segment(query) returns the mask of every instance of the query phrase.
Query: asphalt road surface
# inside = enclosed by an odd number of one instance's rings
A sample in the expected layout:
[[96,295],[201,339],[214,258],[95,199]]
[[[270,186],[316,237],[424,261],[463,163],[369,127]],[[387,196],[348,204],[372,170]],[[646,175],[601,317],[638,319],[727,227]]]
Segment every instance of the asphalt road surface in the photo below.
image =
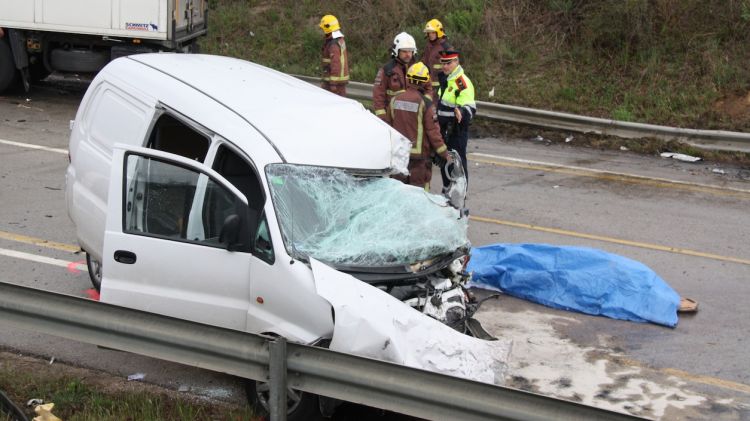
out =
[[[750,170],[723,165],[684,162],[617,151],[599,151],[575,146],[575,137],[569,145],[550,145],[530,139],[508,139],[498,132],[496,138],[470,140],[469,153],[470,184],[467,204],[471,212],[469,235],[474,246],[496,243],[539,243],[587,246],[626,256],[650,266],[682,296],[694,298],[700,303],[698,314],[681,316],[675,329],[554,310],[507,296],[485,302],[478,317],[493,334],[515,340],[508,385],[648,417],[750,419],[750,355],[748,351],[750,272]],[[90,287],[83,255],[75,254],[75,235],[63,202],[69,126],[86,87],[38,86],[30,95],[0,97],[0,281],[87,297]],[[0,347],[126,375],[146,372],[146,381],[221,399],[243,400],[239,381],[228,376],[44,335],[11,329],[0,322]]]

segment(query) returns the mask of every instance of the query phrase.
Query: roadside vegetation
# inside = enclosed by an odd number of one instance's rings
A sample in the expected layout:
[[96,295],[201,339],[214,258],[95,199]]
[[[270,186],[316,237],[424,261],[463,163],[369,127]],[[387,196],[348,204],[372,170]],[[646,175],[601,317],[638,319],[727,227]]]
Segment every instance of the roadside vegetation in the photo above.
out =
[[214,0],[210,2],[210,33],[201,43],[203,52],[240,57],[289,73],[318,75],[321,32],[317,25],[322,14],[332,13],[340,19],[350,55],[352,80],[371,83],[379,66],[388,59],[388,49],[396,32],[407,31],[423,46],[422,27],[433,16],[441,20],[452,43],[463,52],[463,64],[477,87],[477,99],[621,120],[694,128],[749,131],[750,119],[750,0],[516,0],[490,1],[476,0],[394,1],[332,0],[327,2],[282,0],[274,1]]
[[[261,419],[253,416],[249,408],[202,400],[190,394],[180,393],[138,382],[131,382],[104,373],[67,366],[59,363],[50,364],[44,361],[2,352],[0,356],[0,388],[19,408],[24,409],[29,421],[35,417],[33,408],[25,408],[26,402],[33,398],[43,399],[45,403],[54,402],[53,414],[66,421],[107,421],[135,420],[142,421],[185,420],[247,421]],[[13,419],[0,409],[0,421]]]

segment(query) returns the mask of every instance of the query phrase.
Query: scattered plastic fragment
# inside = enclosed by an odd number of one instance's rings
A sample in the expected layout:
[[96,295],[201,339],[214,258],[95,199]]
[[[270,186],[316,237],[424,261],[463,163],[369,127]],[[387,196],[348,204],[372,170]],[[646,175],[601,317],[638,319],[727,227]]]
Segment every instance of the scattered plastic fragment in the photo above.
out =
[[574,138],[574,136],[572,135],[569,136],[565,138],[565,143],[570,143]]
[[557,189],[561,186],[557,185],[554,185],[553,188],[555,189]]
[[55,358],[54,356],[50,359],[49,364],[50,365],[51,365],[55,362]]
[[495,88],[493,85],[493,88],[488,92],[488,96],[490,97],[494,97],[495,92]]
[[629,148],[628,148],[624,146],[620,146],[619,150],[620,149],[622,151],[629,151]]
[[534,138],[532,139],[535,141],[544,141],[544,138],[540,135],[538,135]]
[[33,398],[29,400],[28,400],[26,404],[27,407],[37,406],[43,404],[44,402],[44,400],[40,398]]
[[144,379],[145,378],[145,374],[143,373],[136,373],[128,376],[127,379],[129,381],[140,381]]
[[667,158],[671,158],[686,162],[696,162],[702,160],[702,158],[679,153],[665,152],[660,154],[661,157]]
[[178,392],[188,392],[190,389],[190,387],[185,385],[180,385],[178,389]]
[[48,404],[39,405],[34,408],[35,413],[39,416],[34,417],[32,421],[63,421],[53,414],[51,412],[54,407],[54,403],[46,403]]
[[712,172],[718,174],[726,174],[726,172],[722,169],[718,168],[714,168],[713,170],[712,168]]

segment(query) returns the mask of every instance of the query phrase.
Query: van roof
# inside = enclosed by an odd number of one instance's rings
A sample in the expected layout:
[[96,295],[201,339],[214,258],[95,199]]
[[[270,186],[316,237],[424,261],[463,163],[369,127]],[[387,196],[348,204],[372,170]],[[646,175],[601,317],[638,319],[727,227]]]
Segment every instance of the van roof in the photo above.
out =
[[222,56],[167,53],[134,55],[127,58],[157,70],[186,84],[234,111],[260,132],[276,149],[285,161],[289,163],[372,170],[383,170],[391,166],[391,136],[401,136],[369,112],[358,102],[338,96],[296,78],[251,62]]

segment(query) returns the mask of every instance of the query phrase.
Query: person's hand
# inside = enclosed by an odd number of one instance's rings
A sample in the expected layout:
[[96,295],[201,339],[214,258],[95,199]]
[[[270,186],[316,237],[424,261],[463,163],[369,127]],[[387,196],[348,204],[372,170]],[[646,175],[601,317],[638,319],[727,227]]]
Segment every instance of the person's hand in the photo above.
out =
[[462,118],[462,114],[461,113],[460,108],[455,108],[454,111],[454,113],[458,123],[461,123]]

